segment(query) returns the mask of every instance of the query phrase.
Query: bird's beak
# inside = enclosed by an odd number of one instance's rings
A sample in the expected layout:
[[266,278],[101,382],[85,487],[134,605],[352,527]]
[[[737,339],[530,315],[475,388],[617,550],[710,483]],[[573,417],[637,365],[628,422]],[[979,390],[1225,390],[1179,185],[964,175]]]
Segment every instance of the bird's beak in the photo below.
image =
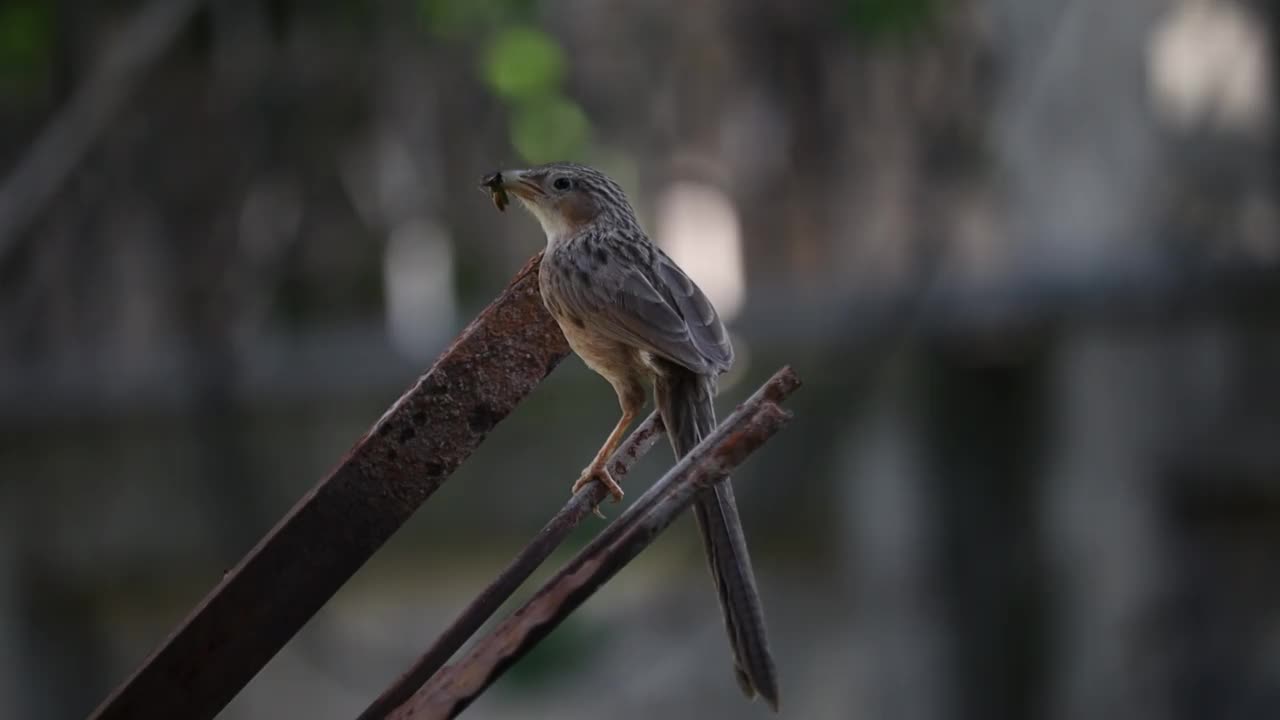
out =
[[484,177],[481,182],[481,188],[494,193],[501,191],[508,191],[525,200],[534,200],[546,194],[531,171],[518,169],[498,171]]

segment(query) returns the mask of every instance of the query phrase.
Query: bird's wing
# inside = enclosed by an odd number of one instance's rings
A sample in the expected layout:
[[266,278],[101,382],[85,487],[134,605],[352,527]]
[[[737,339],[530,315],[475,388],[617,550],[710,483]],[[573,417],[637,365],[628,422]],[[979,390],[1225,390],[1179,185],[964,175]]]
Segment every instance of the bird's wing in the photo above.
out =
[[733,362],[734,354],[727,332],[714,307],[698,286],[673,262],[662,251],[655,255],[656,274],[660,282],[659,286],[668,301],[674,305],[688,328],[691,339],[704,359],[720,373],[730,368]]
[[562,300],[575,315],[591,318],[597,332],[672,361],[700,374],[717,374],[731,366],[733,354],[725,331],[714,309],[699,289],[663,254],[655,253],[655,272],[646,273],[631,265],[615,265],[607,272],[595,274],[590,283],[565,283],[561,290]]

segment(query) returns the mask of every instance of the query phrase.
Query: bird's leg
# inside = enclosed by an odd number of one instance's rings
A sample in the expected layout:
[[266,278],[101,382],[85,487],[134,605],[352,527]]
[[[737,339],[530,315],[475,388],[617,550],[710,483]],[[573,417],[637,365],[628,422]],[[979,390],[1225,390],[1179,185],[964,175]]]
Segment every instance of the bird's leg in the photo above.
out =
[[[573,494],[593,480],[599,480],[609,492],[614,502],[618,502],[623,496],[622,488],[613,480],[606,467],[607,462],[621,441],[627,429],[635,419],[645,403],[645,389],[639,377],[633,374],[608,377],[617,394],[622,414],[617,424],[582,475],[572,487]],[[595,514],[600,515],[598,508]]]
[[576,494],[581,488],[594,480],[599,480],[609,492],[614,502],[618,502],[623,496],[623,490],[611,477],[606,467],[608,460],[621,441],[626,430],[634,420],[637,414],[636,409],[624,407],[623,413],[617,424],[604,443],[592,461],[572,487],[571,492]]

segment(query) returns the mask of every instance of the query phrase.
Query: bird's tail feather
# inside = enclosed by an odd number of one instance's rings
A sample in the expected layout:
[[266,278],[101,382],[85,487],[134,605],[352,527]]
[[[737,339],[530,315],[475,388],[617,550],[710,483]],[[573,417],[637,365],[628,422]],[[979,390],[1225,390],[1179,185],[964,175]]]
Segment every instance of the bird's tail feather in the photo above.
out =
[[[695,502],[694,510],[717,591],[734,656],[735,672],[739,685],[748,698],[758,694],[776,711],[778,706],[777,678],[768,643],[763,611],[730,480],[726,479],[701,493]],[[680,367],[664,367],[656,383],[656,401],[677,458],[683,457],[716,426],[713,380]]]

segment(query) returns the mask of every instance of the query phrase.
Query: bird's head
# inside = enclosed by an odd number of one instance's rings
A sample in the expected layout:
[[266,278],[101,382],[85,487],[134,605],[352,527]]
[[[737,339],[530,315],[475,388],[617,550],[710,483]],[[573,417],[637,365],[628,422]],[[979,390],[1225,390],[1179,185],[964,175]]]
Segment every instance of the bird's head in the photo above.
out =
[[580,164],[559,162],[524,169],[504,170],[483,177],[480,187],[498,197],[499,210],[504,206],[500,198],[505,192],[513,195],[538,219],[550,241],[569,236],[592,224],[605,223],[635,227],[636,222],[633,210],[620,186],[598,170]]

